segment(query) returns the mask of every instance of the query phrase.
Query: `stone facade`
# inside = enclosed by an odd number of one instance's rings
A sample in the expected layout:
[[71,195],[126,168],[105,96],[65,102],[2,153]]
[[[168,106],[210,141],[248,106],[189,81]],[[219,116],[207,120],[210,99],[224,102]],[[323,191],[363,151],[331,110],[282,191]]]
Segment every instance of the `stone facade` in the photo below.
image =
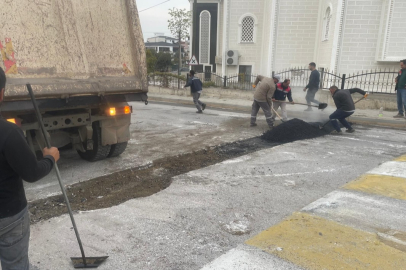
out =
[[[321,67],[347,74],[367,70],[385,68],[398,69],[400,60],[406,58],[406,32],[402,18],[406,12],[406,0],[248,0],[197,0],[198,5],[206,3],[218,3],[218,32],[216,62],[210,64],[216,66],[217,73],[228,75],[240,73],[247,70],[251,73],[269,75],[274,71],[300,66],[302,67],[313,61]],[[253,42],[241,42],[242,20],[246,15],[255,19],[255,36]],[[239,65],[226,65],[226,51],[235,49],[239,54]],[[192,9],[194,0],[190,0]]]

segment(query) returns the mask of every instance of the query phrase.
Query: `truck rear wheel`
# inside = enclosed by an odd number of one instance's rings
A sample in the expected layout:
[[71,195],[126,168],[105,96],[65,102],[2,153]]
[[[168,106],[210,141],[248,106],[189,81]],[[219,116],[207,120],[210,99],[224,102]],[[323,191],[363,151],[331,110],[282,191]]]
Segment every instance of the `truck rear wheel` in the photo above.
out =
[[[91,150],[86,150],[86,152],[84,152],[78,151],[79,156],[85,160],[92,162],[99,161],[104,159],[108,157],[111,149],[111,145],[102,146],[101,143],[101,129],[99,126],[98,122],[94,122],[96,123],[93,123],[93,149]],[[87,149],[87,144],[86,141],[84,144],[84,148]]]
[[128,144],[128,142],[124,142],[122,143],[118,143],[111,146],[110,152],[108,156],[109,157],[116,157],[120,155],[125,151]]

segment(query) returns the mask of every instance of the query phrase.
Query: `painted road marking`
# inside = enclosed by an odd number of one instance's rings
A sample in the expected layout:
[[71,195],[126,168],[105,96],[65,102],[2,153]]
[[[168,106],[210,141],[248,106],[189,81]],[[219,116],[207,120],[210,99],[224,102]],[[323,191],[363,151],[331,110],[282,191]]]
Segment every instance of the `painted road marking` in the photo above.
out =
[[[406,200],[406,178],[383,175],[368,174],[362,176],[355,181],[351,182],[344,186],[345,189],[355,190],[367,193],[380,195],[389,197],[397,199]],[[406,171],[402,174],[406,176]]]
[[397,177],[401,177],[406,178],[406,162],[391,161],[389,162],[383,163],[383,164],[376,168],[368,172],[367,174],[375,174],[392,176]]
[[391,198],[377,196],[373,196],[360,192],[348,190],[337,190],[303,208],[302,211],[324,218],[338,222],[345,225],[353,227],[373,233],[386,233],[390,230],[400,232],[406,232],[406,201],[402,200],[395,200]]
[[279,258],[275,256],[271,256],[263,251],[256,248],[251,248],[247,246],[240,246],[236,248],[231,250],[225,254],[219,257],[212,262],[204,266],[201,270],[267,270],[302,270],[302,268],[294,265]]
[[269,253],[292,262],[305,268],[314,269],[398,269],[404,268],[406,264],[406,253],[382,243],[376,234],[354,229],[326,219],[304,213],[294,213],[291,217],[248,240],[246,244],[259,248]]
[[403,156],[402,156],[394,160],[395,161],[402,162],[406,162],[406,155],[405,155]]

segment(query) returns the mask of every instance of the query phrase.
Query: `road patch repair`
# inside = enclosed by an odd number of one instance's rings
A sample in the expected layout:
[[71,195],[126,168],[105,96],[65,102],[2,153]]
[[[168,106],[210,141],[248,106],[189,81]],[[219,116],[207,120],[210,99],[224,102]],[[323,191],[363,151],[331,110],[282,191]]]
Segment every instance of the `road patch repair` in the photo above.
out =
[[296,118],[291,120],[284,122],[263,134],[261,137],[263,139],[270,142],[285,142],[283,143],[292,142],[298,140],[310,139],[315,138],[326,135],[329,133],[327,129],[319,129],[319,123],[308,123],[302,120]]
[[[270,258],[282,259],[293,264],[298,267],[281,269],[353,269],[405,269],[406,261],[406,222],[406,175],[406,156],[402,156],[394,161],[386,162],[350,183],[303,208],[300,212],[296,212],[278,224],[262,232],[245,242],[246,246],[238,248],[244,251],[247,258],[251,258],[257,256],[256,248],[272,255]],[[224,264],[228,256],[232,256],[233,251],[222,256],[202,269],[235,269]],[[258,267],[254,269],[270,269]]]

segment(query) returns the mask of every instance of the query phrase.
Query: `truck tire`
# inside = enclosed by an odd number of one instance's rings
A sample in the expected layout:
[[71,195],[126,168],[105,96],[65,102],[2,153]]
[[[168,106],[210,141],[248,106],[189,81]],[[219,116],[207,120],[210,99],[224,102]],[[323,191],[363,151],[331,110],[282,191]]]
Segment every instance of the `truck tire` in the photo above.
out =
[[111,146],[110,152],[108,156],[109,158],[112,157],[116,157],[120,155],[125,151],[128,144],[128,142],[124,142],[122,143],[118,143]]
[[[96,123],[93,123],[93,150],[86,150],[86,152],[84,152],[78,151],[79,156],[83,159],[92,162],[99,161],[104,159],[108,157],[111,149],[111,145],[102,146],[101,143],[101,129],[98,122],[94,122]],[[87,148],[86,141],[84,144],[85,149]]]

